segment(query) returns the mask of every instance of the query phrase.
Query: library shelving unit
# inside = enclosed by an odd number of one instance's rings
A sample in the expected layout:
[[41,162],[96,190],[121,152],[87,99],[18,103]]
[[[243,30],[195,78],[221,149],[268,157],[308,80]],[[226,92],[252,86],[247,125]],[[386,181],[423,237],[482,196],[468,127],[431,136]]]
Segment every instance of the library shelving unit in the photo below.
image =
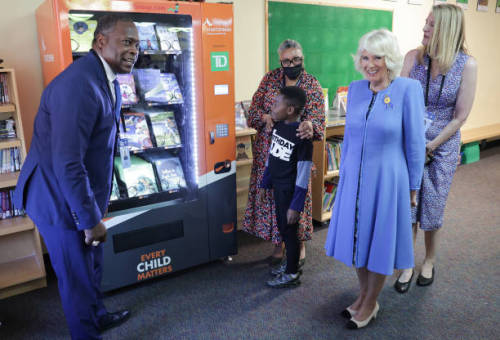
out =
[[325,181],[331,180],[339,175],[339,170],[331,171],[327,171],[327,164],[325,151],[326,139],[335,136],[344,136],[345,119],[341,118],[335,118],[329,117],[325,132],[325,138],[320,141],[315,141],[313,144],[313,162],[317,168],[316,175],[312,177],[312,215],[313,219],[319,222],[324,222],[330,219],[331,215],[331,211],[327,212],[323,211],[323,195]]
[[[237,226],[239,230],[241,227],[245,211],[248,199],[248,192],[253,158],[249,158],[251,159],[239,160],[236,163],[237,168],[236,171],[236,182],[237,204]],[[236,130],[236,146],[241,142],[248,142],[256,134],[256,130],[251,128]]]
[[[25,215],[0,220],[0,299],[15,295],[46,286],[46,277],[39,234],[33,222]],[[0,139],[0,150],[15,147],[19,148],[21,160],[25,160],[26,152],[26,147],[24,138],[16,84],[15,73],[13,69],[0,69],[0,73],[6,76],[9,99],[9,103],[0,104],[0,119],[14,118],[17,138]],[[14,188],[17,182],[19,171],[0,174],[0,189]]]

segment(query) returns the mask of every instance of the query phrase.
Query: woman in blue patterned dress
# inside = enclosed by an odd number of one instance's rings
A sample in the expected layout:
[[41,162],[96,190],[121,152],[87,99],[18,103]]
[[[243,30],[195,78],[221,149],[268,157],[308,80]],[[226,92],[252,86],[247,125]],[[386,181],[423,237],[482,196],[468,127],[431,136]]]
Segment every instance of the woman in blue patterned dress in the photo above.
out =
[[[434,281],[435,270],[437,234],[442,225],[446,201],[459,158],[460,136],[460,128],[466,120],[471,110],[475,94],[477,74],[476,61],[467,52],[464,46],[465,40],[464,13],[460,7],[450,4],[441,4],[434,6],[426,21],[423,31],[424,35],[421,48],[407,52],[401,74],[420,81],[426,102],[426,119],[429,123],[426,133],[426,151],[428,155],[428,161],[424,169],[421,189],[419,193],[418,208],[413,210],[413,227],[415,240],[418,228],[417,221],[424,232],[426,253],[417,284],[423,286],[430,285]],[[411,268],[402,272],[395,284],[396,291],[405,293],[409,288],[415,270]]]
[[379,307],[377,300],[387,275],[392,275],[394,270],[414,267],[412,240],[411,205],[416,205],[416,192],[420,187],[425,155],[424,118],[424,103],[421,86],[418,81],[397,76],[402,65],[402,57],[394,34],[383,29],[367,33],[360,40],[357,53],[354,59],[357,70],[364,74],[365,80],[351,82],[348,92],[346,122],[338,188],[325,246],[327,255],[332,256],[350,266],[355,265],[360,287],[359,297],[341,315],[351,318],[346,327],[355,329],[366,326],[372,318],[376,317]]

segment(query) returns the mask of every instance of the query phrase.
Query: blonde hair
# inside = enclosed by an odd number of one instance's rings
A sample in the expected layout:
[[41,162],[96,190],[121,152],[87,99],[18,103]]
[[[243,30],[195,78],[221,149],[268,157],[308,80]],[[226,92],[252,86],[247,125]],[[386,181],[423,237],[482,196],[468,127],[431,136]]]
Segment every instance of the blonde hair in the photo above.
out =
[[465,46],[465,20],[462,8],[453,4],[441,4],[433,6],[432,11],[434,18],[434,28],[432,36],[428,44],[420,49],[419,58],[421,64],[423,64],[423,59],[424,53],[437,62],[439,69],[442,74],[446,74],[453,64],[456,56],[459,51],[467,52]]
[[358,72],[362,73],[361,60],[361,55],[365,50],[373,55],[384,57],[389,74],[389,79],[392,80],[398,76],[401,70],[403,63],[403,57],[400,52],[398,42],[396,37],[393,33],[386,29],[380,29],[371,31],[362,36],[359,41],[357,53],[353,56],[355,67]]

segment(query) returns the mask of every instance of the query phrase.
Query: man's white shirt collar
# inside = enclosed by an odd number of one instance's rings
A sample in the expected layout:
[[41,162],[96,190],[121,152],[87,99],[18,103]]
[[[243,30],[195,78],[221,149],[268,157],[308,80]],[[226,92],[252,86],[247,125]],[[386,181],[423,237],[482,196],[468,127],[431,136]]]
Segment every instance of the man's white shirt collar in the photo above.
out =
[[116,75],[109,65],[102,56],[98,53],[97,53],[104,66],[105,71],[108,82],[113,83],[113,82],[116,78]]
[[102,56],[97,52],[96,52],[103,64],[108,82],[113,98],[113,103],[117,102],[116,101],[116,96],[113,81],[117,78],[116,74]]

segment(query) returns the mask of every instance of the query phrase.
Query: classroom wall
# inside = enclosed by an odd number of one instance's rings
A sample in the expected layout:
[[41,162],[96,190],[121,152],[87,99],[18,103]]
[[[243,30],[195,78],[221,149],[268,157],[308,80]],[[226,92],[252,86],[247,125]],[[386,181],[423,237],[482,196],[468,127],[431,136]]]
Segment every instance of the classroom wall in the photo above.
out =
[[39,50],[38,48],[36,22],[35,19],[35,10],[44,0],[33,0],[11,1],[2,0],[0,15],[0,40],[2,43],[0,49],[0,58],[4,60],[3,67],[15,69],[18,88],[18,92],[24,132],[28,148],[30,144],[33,128],[33,123],[43,88],[43,84]]
[[[498,62],[500,58],[500,44],[498,38],[500,34],[500,13],[495,13],[495,1],[490,0],[488,12],[476,12],[477,0],[469,0],[469,9],[465,10],[466,22],[466,37],[471,54],[477,59],[479,67],[476,99],[471,114],[463,129],[483,126],[500,122],[500,81],[500,66]],[[236,79],[235,100],[245,100],[251,98],[265,72],[266,49],[265,32],[265,0],[233,0],[235,23],[234,31],[235,37],[235,74]],[[310,1],[304,0],[303,2],[339,5],[354,7],[366,7],[378,9],[394,9],[393,30],[398,38],[402,54],[420,45],[422,37],[422,29],[426,18],[433,4],[433,0],[424,0],[422,5],[410,5],[407,0],[388,1],[380,0],[330,0]],[[455,0],[448,0],[449,3],[456,3]],[[210,0],[206,2],[217,2],[217,0]]]
[[[21,1],[2,1],[2,10],[0,14],[0,39],[3,43],[0,49],[0,58],[4,59],[4,66],[14,68],[17,75],[20,104],[23,120],[23,126],[28,145],[31,140],[33,123],[38,106],[43,86],[35,20],[35,10],[44,0],[23,0]],[[477,0],[469,0],[469,9],[465,11],[467,27],[467,38],[471,53],[478,59],[479,69],[479,81],[475,104],[465,128],[477,127],[500,122],[500,95],[500,83],[500,67],[497,62],[500,58],[500,45],[498,41],[500,34],[500,15],[494,12],[495,1],[489,0],[489,12],[476,12]],[[236,100],[243,100],[251,98],[265,72],[266,51],[265,46],[265,0],[233,0],[234,6],[235,62]],[[406,0],[393,2],[381,0],[320,0],[313,3],[319,2],[340,5],[388,9],[394,9],[394,31],[398,38],[403,53],[419,45],[422,35],[422,26],[434,0],[424,0],[424,5],[409,5]],[[216,0],[210,0],[206,2],[219,2]],[[455,3],[455,0],[450,0],[448,2]]]

